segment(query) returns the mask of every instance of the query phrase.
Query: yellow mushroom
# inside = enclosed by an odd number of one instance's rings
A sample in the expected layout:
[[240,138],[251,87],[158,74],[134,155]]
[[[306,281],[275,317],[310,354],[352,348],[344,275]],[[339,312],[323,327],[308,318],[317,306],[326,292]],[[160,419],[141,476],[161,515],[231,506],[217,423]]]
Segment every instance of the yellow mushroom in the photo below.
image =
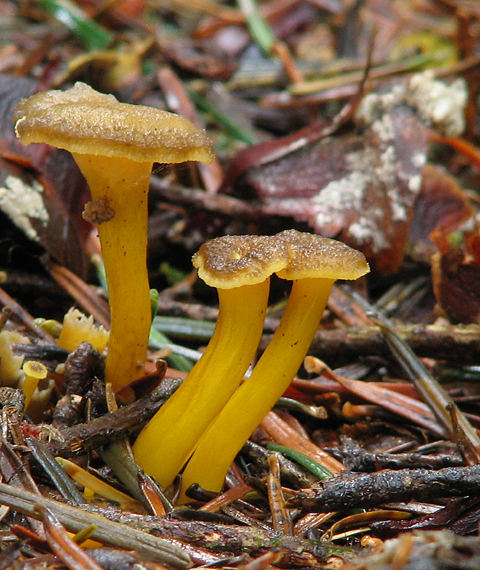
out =
[[29,338],[15,331],[5,329],[0,331],[0,385],[3,386],[16,387],[23,376],[21,369],[24,361],[24,356],[16,355],[14,354],[12,346],[13,343],[30,343]]
[[356,279],[370,271],[364,255],[340,242],[314,235],[293,230],[288,230],[277,234],[276,238],[288,250],[287,262],[276,272],[279,277],[294,281],[284,314],[271,342],[256,365],[251,375],[236,391],[222,410],[202,436],[183,474],[183,493],[193,482],[210,491],[220,491],[227,471],[234,458],[253,431],[287,388],[303,361],[317,328],[334,282],[338,279]]
[[38,93],[18,104],[13,115],[16,133],[24,144],[43,142],[71,152],[90,186],[92,198],[88,214],[91,221],[97,224],[107,276],[111,314],[111,331],[106,366],[106,379],[118,390],[142,374],[146,356],[151,320],[148,274],[146,264],[147,236],[147,197],[151,169],[154,162],[173,163],[196,160],[208,163],[213,159],[213,147],[205,133],[183,117],[150,107],[120,103],[113,96],[99,93],[83,83],[77,83],[66,91],[55,90]]
[[109,338],[109,333],[102,325],[96,326],[92,316],[87,316],[77,309],[72,307],[64,316],[63,324],[57,342],[58,347],[71,351],[76,350],[81,343],[86,341],[96,350],[101,354],[107,345]]
[[286,249],[279,241],[267,236],[225,236],[204,244],[193,258],[193,263],[202,279],[208,284],[218,289],[219,303],[219,315],[214,333],[203,355],[181,386],[140,433],[133,447],[136,461],[148,474],[153,476],[164,486],[169,485],[182,468],[192,452],[198,439],[212,420],[220,411],[240,383],[257,349],[263,329],[263,324],[268,301],[270,275],[285,265]]
[[25,409],[27,409],[32,399],[34,393],[40,381],[46,379],[48,375],[48,369],[40,361],[26,361],[23,366],[22,369],[25,375],[25,377],[21,383],[21,387],[25,395]]

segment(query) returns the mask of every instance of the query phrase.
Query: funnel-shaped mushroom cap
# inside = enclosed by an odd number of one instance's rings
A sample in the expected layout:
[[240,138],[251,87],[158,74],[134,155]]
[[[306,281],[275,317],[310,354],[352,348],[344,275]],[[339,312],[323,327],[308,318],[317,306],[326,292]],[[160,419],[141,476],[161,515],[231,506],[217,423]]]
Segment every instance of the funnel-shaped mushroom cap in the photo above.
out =
[[150,107],[121,103],[113,96],[99,93],[84,83],[78,82],[67,91],[54,90],[39,93],[20,102],[15,109],[13,116],[17,136],[26,144],[42,142],[80,154],[89,154],[113,157],[126,157],[134,161],[143,162],[177,163],[191,160],[209,163],[213,160],[214,153],[212,144],[203,130],[198,129],[187,119],[178,115]]
[[298,231],[293,229],[281,232],[276,235],[276,239],[284,244],[288,252],[288,261],[281,270],[276,271],[277,275],[283,279],[292,280],[308,278],[315,278],[355,280],[369,272],[369,266],[363,253],[348,246],[344,243],[317,235]]
[[287,249],[284,243],[275,236],[261,236],[244,235],[240,236],[224,236],[209,241],[202,245],[199,250],[192,258],[193,265],[197,268],[199,277],[209,285],[221,289],[227,289],[260,283],[276,272],[285,267],[288,261]]

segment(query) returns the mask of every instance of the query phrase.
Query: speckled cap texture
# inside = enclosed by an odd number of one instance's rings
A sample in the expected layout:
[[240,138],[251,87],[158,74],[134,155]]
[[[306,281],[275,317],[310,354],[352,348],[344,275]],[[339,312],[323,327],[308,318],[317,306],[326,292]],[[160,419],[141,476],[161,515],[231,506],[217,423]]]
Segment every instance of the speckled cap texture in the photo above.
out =
[[114,157],[125,157],[138,162],[176,163],[191,160],[210,163],[214,156],[213,146],[204,131],[197,128],[187,119],[181,116],[151,107],[122,103],[118,102],[114,96],[100,93],[84,83],[78,82],[67,91],[55,90],[41,92],[21,101],[15,108],[13,116],[17,136],[26,144],[42,142],[80,154],[90,154]]
[[205,243],[193,257],[193,264],[198,270],[199,277],[212,287],[223,288],[232,288],[244,285],[260,283],[275,273],[281,278],[291,280],[307,278],[318,278],[354,280],[369,272],[369,266],[363,254],[341,242],[313,234],[290,229],[271,236],[225,236],[213,239]]

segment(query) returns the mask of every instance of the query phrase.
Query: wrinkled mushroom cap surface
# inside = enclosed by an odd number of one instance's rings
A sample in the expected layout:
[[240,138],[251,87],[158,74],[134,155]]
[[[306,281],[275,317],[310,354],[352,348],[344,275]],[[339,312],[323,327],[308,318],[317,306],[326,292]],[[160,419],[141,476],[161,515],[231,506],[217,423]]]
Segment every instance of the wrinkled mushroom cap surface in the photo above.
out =
[[276,273],[281,278],[291,280],[307,278],[319,278],[351,280],[355,280],[369,272],[369,266],[363,253],[350,247],[342,242],[317,235],[295,230],[287,230],[279,233],[275,237],[284,244],[288,252],[288,263]]
[[203,244],[192,260],[193,264],[198,270],[199,277],[212,287],[224,289],[259,283],[266,279],[273,273],[284,279],[292,280],[305,278],[356,279],[369,272],[369,267],[364,255],[360,252],[340,242],[320,236],[295,230],[287,230],[273,236],[225,236],[213,239]]
[[43,142],[74,153],[99,155],[113,157],[125,157],[138,162],[152,162],[173,163],[195,160],[210,163],[214,156],[213,145],[203,130],[198,129],[187,119],[178,115],[147,106],[120,103],[114,96],[100,93],[83,83],[77,82],[73,87],[65,91],[57,90],[41,92],[21,101],[16,107],[13,115],[16,133],[24,144]]
[[239,235],[241,236],[224,236],[207,241],[192,258],[193,265],[197,268],[199,277],[212,287],[227,289],[260,283],[284,266],[286,258],[286,251],[282,244],[276,240],[274,236]]

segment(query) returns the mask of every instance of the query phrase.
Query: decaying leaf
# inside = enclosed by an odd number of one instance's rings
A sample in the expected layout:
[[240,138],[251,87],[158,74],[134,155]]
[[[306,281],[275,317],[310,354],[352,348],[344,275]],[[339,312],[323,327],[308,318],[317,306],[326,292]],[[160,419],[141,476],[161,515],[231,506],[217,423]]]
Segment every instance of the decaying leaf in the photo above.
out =
[[423,179],[421,191],[415,203],[409,234],[409,253],[415,260],[429,262],[431,256],[438,250],[430,238],[430,234],[437,228],[443,228],[444,233],[451,233],[473,216],[474,211],[466,195],[453,177],[440,168],[432,164],[427,164],[423,171]]
[[422,175],[428,148],[427,125],[440,129],[444,132],[457,133],[463,128],[463,106],[465,102],[465,88],[459,83],[448,86],[422,74],[411,79],[409,83],[395,86],[387,93],[366,95],[355,117],[359,131],[330,137],[303,146],[277,160],[248,169],[237,182],[235,189],[236,193],[253,194],[262,202],[262,211],[269,215],[291,216],[298,222],[305,222],[316,232],[329,237],[336,237],[363,251],[377,270],[383,273],[391,273],[398,269],[403,258],[415,204],[422,186]]
[[[39,242],[53,258],[80,276],[85,276],[86,266],[82,245],[90,226],[80,217],[85,202],[88,197],[88,190],[84,179],[70,154],[62,150],[57,150],[42,144],[23,146],[15,137],[11,120],[13,108],[20,99],[27,97],[34,92],[36,82],[25,78],[0,75],[0,115],[2,119],[0,126],[0,154],[5,158],[0,158],[0,209],[29,239]],[[19,166],[29,166],[31,173]]]
[[442,229],[437,229],[430,235],[433,241],[440,250],[432,256],[432,273],[434,292],[438,304],[444,312],[453,323],[480,323],[480,231],[476,230],[466,237],[465,241],[461,246],[451,247],[446,234]]
[[329,237],[335,237],[363,251],[378,270],[387,273],[396,271],[403,258],[414,201],[421,188],[421,175],[427,147],[426,132],[412,111],[406,107],[398,107],[361,134],[348,134],[341,137],[329,137],[293,153],[278,161],[248,170],[242,182],[254,190],[264,205],[263,210],[272,215],[291,216],[298,222],[306,222],[316,232]]

